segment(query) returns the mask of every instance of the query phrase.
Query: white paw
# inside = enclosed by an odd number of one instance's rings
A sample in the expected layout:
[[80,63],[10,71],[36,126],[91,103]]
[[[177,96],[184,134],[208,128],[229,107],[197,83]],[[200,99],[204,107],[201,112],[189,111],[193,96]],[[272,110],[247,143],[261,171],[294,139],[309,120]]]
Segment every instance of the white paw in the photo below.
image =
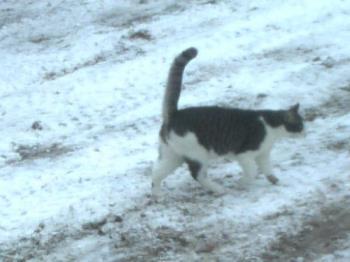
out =
[[214,190],[216,191],[212,190],[212,193],[217,196],[222,196],[228,193],[229,191],[226,189],[222,187],[219,187]]
[[153,186],[152,184],[152,198],[154,199],[158,199],[161,195],[161,191],[159,186]]
[[223,195],[227,193],[227,190],[223,187],[218,184],[214,183],[210,183],[207,187],[210,191],[216,195]]
[[248,188],[251,184],[252,183],[252,179],[245,176],[243,177],[242,177],[238,180],[237,185],[238,189],[244,190]]

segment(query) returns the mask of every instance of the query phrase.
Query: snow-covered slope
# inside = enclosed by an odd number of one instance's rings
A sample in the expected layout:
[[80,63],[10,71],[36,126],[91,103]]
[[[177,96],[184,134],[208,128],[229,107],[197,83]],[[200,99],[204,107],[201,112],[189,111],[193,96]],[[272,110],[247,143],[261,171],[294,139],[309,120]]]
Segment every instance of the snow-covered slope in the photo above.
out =
[[[288,261],[348,261],[350,257],[349,247],[350,227],[350,76],[350,2],[341,0],[299,1],[240,1],[110,0],[92,1],[53,0],[49,1],[7,0],[0,3],[0,246],[0,260],[7,261]],[[180,107],[192,105],[219,105],[247,108],[286,108],[299,101],[306,120],[307,136],[301,139],[281,141],[273,150],[275,175],[280,179],[280,185],[272,186],[261,177],[246,191],[236,190],[235,185],[242,172],[235,163],[217,161],[210,166],[210,176],[231,190],[230,194],[219,197],[211,195],[193,181],[184,167],[165,180],[163,187],[164,198],[155,204],[150,197],[150,168],[157,155],[157,136],[160,125],[160,107],[169,65],[176,54],[190,46],[198,47],[199,55],[186,69],[184,88],[180,101]]]

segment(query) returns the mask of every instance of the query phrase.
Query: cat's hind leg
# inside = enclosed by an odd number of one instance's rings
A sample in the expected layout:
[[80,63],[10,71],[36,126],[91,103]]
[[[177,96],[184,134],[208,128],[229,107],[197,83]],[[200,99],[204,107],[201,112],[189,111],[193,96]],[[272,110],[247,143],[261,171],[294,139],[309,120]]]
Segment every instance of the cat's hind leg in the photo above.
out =
[[197,181],[205,188],[208,190],[217,194],[224,194],[226,191],[223,187],[209,179],[207,175],[207,165],[195,160],[186,159],[186,164],[187,162],[192,177]]
[[272,170],[270,162],[270,157],[268,153],[264,153],[256,158],[256,162],[261,172],[263,173],[270,183],[275,184],[277,184],[278,180],[279,179],[272,174]]
[[160,189],[162,180],[165,178],[181,165],[184,161],[182,157],[177,154],[170,148],[165,144],[161,143],[159,150],[159,157],[155,164],[154,165],[152,171],[152,195],[156,197],[160,195]]

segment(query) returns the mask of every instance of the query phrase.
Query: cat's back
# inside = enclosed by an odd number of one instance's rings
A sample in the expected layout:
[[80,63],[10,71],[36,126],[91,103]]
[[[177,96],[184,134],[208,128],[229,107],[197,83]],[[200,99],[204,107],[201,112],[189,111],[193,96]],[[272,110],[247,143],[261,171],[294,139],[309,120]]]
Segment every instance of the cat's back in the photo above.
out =
[[169,131],[173,131],[178,135],[183,136],[189,133],[193,133],[196,136],[200,143],[208,149],[214,149],[217,153],[222,154],[230,152],[238,153],[244,151],[257,148],[265,135],[265,129],[263,123],[260,118],[261,116],[258,111],[248,110],[217,107],[193,107],[180,110],[173,115],[169,124]]
[[258,111],[230,108],[218,107],[214,106],[212,107],[209,106],[205,107],[192,107],[183,109],[176,112],[173,116],[170,125],[175,128],[179,129],[183,128],[196,129],[200,128],[215,129],[223,129],[228,131],[232,128],[234,129],[247,127],[246,128],[261,122],[259,119],[261,116]]

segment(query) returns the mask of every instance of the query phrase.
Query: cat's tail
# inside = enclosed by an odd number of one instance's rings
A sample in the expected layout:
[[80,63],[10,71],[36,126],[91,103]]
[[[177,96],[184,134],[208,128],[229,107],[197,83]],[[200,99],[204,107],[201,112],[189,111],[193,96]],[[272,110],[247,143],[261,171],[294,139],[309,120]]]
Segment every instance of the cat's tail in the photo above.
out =
[[172,114],[177,111],[177,106],[181,90],[183,74],[185,67],[192,59],[196,57],[198,52],[196,48],[191,47],[185,50],[178,55],[174,60],[171,66],[168,77],[166,89],[164,98],[163,103],[162,115],[164,124],[167,124]]

